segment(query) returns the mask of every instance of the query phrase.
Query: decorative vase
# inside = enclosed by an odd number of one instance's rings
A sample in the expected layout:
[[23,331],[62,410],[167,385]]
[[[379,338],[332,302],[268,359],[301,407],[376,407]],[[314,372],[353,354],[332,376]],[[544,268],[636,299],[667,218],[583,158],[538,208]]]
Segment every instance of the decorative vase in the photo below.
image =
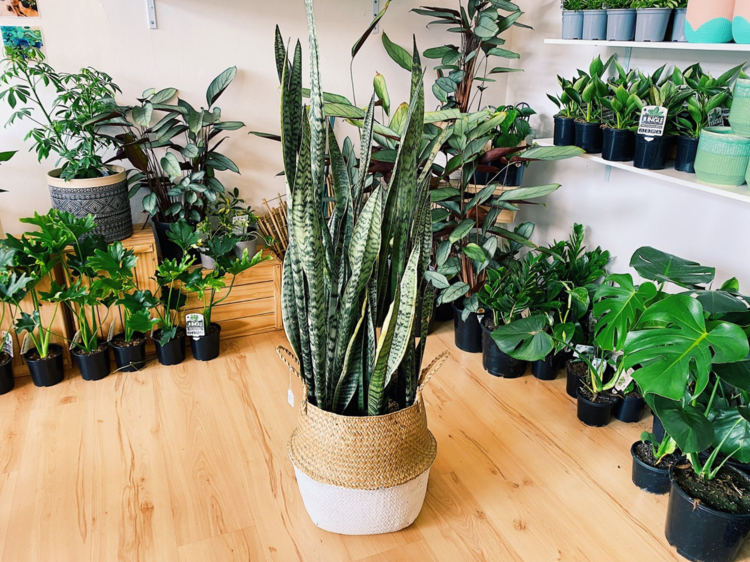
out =
[[111,166],[112,175],[100,178],[64,180],[60,178],[61,169],[55,169],[48,173],[48,182],[52,204],[55,209],[68,212],[80,218],[93,214],[97,225],[93,233],[101,235],[108,242],[124,240],[133,234],[133,224],[125,169],[119,166]]
[[564,10],[562,13],[562,39],[567,40],[579,40],[582,38],[583,26],[583,11]]
[[635,42],[662,42],[665,38],[672,11],[672,8],[643,8],[637,10],[636,28],[635,37]]
[[609,41],[632,41],[635,35],[636,13],[636,9],[607,9],[607,26],[606,39]]
[[723,43],[730,42],[733,37],[733,19],[735,11],[735,0],[689,0],[687,11],[685,27],[685,33],[687,41],[693,43]]
[[750,44],[750,0],[736,0],[732,22],[732,34],[735,42],[742,44]]
[[731,127],[714,127],[704,129],[700,138],[695,163],[695,171],[698,180],[708,184],[720,186],[739,186],[744,183],[750,160],[750,139],[734,134]]
[[604,40],[607,36],[607,11],[602,9],[597,10],[583,10],[583,19],[582,40]]
[[734,133],[743,136],[750,137],[750,79],[738,78],[735,83],[733,94],[733,99],[729,117],[729,122]]

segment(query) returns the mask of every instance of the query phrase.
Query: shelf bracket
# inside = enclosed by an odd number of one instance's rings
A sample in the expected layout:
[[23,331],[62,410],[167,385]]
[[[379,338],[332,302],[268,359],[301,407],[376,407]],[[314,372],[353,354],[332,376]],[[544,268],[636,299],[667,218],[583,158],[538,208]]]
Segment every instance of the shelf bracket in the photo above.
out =
[[156,15],[155,0],[146,0],[148,20],[150,30],[151,29],[157,29],[157,22]]
[[[380,0],[372,0],[372,16],[373,18],[377,17],[380,11]],[[379,31],[379,24],[376,24],[373,29],[372,32],[373,35],[378,33]]]
[[607,165],[606,167],[605,165],[604,178],[604,182],[609,184],[611,176],[612,166]]
[[632,48],[631,47],[627,47],[623,56],[623,60],[621,64],[626,71],[629,72],[632,52]]

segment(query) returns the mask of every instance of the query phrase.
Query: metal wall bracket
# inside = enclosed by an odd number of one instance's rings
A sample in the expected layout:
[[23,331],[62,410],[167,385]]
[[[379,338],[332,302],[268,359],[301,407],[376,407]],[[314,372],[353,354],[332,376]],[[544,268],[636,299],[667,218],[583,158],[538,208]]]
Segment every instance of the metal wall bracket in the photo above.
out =
[[604,177],[604,181],[605,183],[609,183],[611,178],[612,166],[607,165],[606,167],[605,165]]
[[[373,20],[379,14],[380,10],[380,0],[372,0],[372,14]],[[377,34],[379,31],[379,24],[376,24],[372,30],[372,34]]]
[[147,8],[148,21],[150,29],[157,29],[157,20],[156,15],[155,0],[146,0]]

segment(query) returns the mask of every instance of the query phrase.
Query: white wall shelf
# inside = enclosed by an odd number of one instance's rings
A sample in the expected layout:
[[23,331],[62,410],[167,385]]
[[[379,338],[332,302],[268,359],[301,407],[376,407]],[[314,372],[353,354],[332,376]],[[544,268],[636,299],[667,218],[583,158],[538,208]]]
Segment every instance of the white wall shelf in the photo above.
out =
[[544,44],[561,45],[584,46],[593,46],[617,48],[630,48],[651,49],[674,50],[697,51],[749,52],[750,52],[750,44],[725,43],[721,44],[674,42],[646,42],[624,41],[588,40],[568,40],[552,38],[546,38]]
[[[735,200],[750,203],[750,190],[747,185],[736,187],[719,187],[707,185],[698,182],[695,175],[677,171],[669,163],[667,168],[663,170],[646,170],[634,167],[633,162],[616,162],[608,161],[597,155],[587,154],[581,154],[579,158],[599,164],[675,184],[692,189]],[[553,139],[537,139],[536,142],[541,146],[553,146]]]

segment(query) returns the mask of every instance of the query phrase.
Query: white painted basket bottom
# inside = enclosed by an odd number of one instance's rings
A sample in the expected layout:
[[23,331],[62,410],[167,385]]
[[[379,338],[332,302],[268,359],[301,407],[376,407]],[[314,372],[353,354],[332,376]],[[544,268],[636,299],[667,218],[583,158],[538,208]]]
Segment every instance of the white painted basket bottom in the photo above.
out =
[[368,535],[394,532],[410,526],[420,513],[425,498],[429,474],[429,468],[416,478],[401,485],[377,490],[350,489],[319,482],[312,479],[295,466],[296,478],[305,507],[314,524],[323,530],[344,535]]

